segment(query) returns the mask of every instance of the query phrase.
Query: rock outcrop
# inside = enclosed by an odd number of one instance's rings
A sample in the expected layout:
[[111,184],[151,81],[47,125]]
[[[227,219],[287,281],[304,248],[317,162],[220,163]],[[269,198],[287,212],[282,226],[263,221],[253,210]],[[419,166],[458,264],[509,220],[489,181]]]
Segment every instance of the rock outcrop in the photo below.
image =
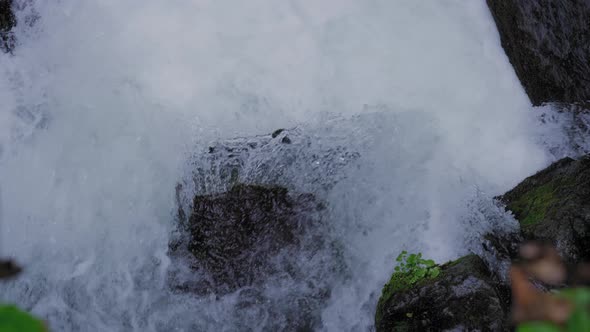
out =
[[[441,266],[441,273],[436,278],[424,279],[407,288],[392,291],[386,284],[377,307],[375,326],[377,332],[394,331],[426,331],[461,330],[505,331],[509,325],[506,319],[510,307],[505,293],[501,290],[482,259],[476,255],[469,255]],[[396,273],[390,282],[395,282]]]
[[313,330],[319,328],[321,323],[320,315],[330,296],[330,288],[336,278],[343,276],[345,269],[338,244],[332,240],[323,219],[324,205],[311,194],[290,193],[284,187],[237,184],[226,192],[195,197],[188,218],[181,225],[180,235],[170,246],[170,256],[177,266],[187,266],[188,271],[178,270],[171,275],[171,286],[180,291],[197,295],[237,296],[238,307],[248,310],[264,308],[276,323],[272,328],[278,330]]
[[176,189],[176,198],[178,205],[178,231],[174,232],[169,248],[171,263],[168,282],[172,290],[199,297],[227,297],[236,303],[235,318],[249,311],[265,312],[267,330],[308,331],[321,329],[321,314],[329,299],[332,287],[342,282],[348,275],[341,247],[327,221],[326,206],[320,197],[344,176],[343,168],[360,156],[342,143],[346,140],[320,140],[317,135],[328,135],[335,138],[334,133],[300,128],[278,130],[266,135],[228,139],[203,146],[188,160],[185,172]]
[[16,23],[14,15],[12,11],[12,0],[0,0],[0,51],[9,52],[14,46],[14,37],[10,31]]
[[500,36],[502,45],[520,80],[533,104],[538,105],[547,102],[589,103],[590,97],[590,0],[486,0],[495,20]]
[[195,259],[194,264],[207,271],[210,277],[211,289],[218,293],[235,290],[242,287],[255,285],[265,281],[268,276],[277,273],[299,273],[289,260],[291,254],[301,254],[303,250],[311,257],[328,244],[319,236],[315,238],[312,245],[305,243],[305,237],[314,236],[312,231],[317,231],[321,223],[321,210],[325,207],[310,194],[302,194],[290,195],[285,188],[248,185],[237,185],[225,193],[195,197],[192,211],[186,227],[188,232],[187,249]]
[[525,240],[536,240],[548,242],[555,246],[564,260],[569,263],[577,263],[590,260],[590,196],[590,156],[576,160],[567,157],[558,161],[547,168],[528,178],[500,198],[514,214],[516,219],[520,222],[522,235]]

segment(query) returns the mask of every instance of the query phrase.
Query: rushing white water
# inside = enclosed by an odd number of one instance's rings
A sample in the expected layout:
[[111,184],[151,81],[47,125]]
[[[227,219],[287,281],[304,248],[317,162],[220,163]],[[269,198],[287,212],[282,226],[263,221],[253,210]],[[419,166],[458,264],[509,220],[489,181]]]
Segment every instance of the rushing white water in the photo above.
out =
[[[283,1],[175,0],[36,1],[20,3],[14,56],[0,55],[0,169],[2,254],[13,256],[27,268],[17,281],[0,286],[2,300],[15,302],[48,320],[53,330],[114,331],[202,331],[264,330],[276,322],[270,322],[264,305],[240,311],[235,295],[203,297],[171,292],[165,282],[170,263],[166,253],[173,224],[175,183],[182,177],[189,154],[213,140],[267,133],[279,127],[306,127],[320,141],[335,136],[360,156],[331,190],[323,195],[328,203],[333,236],[342,243],[350,275],[333,286],[331,298],[322,313],[322,329],[333,331],[358,331],[370,328],[379,291],[393,269],[393,258],[402,249],[419,251],[442,262],[474,249],[480,232],[512,220],[492,205],[491,199],[548,163],[551,157],[539,141],[535,115],[501,48],[497,31],[484,1],[298,0]],[[295,174],[292,183],[306,183],[305,174]],[[561,134],[545,130],[542,134],[558,141]],[[32,26],[25,23],[31,15],[39,17]]]

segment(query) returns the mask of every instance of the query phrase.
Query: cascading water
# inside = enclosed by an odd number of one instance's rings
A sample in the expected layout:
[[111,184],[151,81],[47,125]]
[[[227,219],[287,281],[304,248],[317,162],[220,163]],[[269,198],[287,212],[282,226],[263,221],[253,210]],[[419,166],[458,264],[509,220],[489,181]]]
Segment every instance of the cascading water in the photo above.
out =
[[[0,169],[2,254],[13,256],[25,266],[25,273],[11,283],[0,285],[1,300],[14,302],[44,318],[54,331],[203,331],[264,330],[274,326],[264,304],[240,311],[238,294],[199,296],[172,291],[166,281],[172,263],[166,254],[175,216],[174,186],[190,167],[194,153],[212,141],[268,133],[279,127],[298,127],[314,142],[298,161],[303,166],[325,147],[343,146],[359,155],[339,170],[338,180],[318,195],[328,203],[331,236],[341,244],[348,275],[333,279],[331,295],[321,312],[321,328],[329,331],[366,330],[372,325],[374,308],[381,288],[393,269],[393,258],[402,249],[418,251],[441,262],[473,249],[481,233],[493,227],[509,227],[514,221],[492,204],[492,199],[549,162],[552,157],[543,144],[561,145],[562,132],[541,129],[503,51],[495,27],[484,1],[296,0],[257,0],[244,2],[221,0],[169,1],[17,1],[19,25],[14,29],[18,44],[12,55],[0,55]],[[307,173],[288,172],[281,181],[309,191]],[[284,296],[282,289],[266,288],[267,296]]]

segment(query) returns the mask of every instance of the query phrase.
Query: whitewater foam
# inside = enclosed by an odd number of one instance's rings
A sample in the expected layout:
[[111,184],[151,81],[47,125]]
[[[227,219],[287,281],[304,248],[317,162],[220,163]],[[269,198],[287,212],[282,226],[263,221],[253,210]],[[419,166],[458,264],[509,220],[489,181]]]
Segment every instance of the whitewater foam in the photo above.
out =
[[[484,218],[473,200],[489,204],[492,198],[548,163],[551,157],[538,142],[535,115],[500,46],[498,34],[484,1],[368,1],[256,0],[245,2],[210,0],[186,1],[20,1],[19,6],[15,56],[0,55],[0,109],[2,254],[16,257],[27,269],[18,280],[2,286],[3,300],[15,302],[46,319],[54,330],[115,331],[140,330],[262,330],[271,325],[265,305],[239,310],[239,293],[217,298],[171,292],[165,282],[170,263],[166,251],[175,216],[174,188],[194,152],[207,147],[211,141],[268,133],[275,129],[298,126],[326,145],[334,138],[360,155],[323,197],[328,203],[334,236],[343,246],[351,276],[333,287],[330,303],[323,311],[323,329],[333,331],[369,329],[380,288],[393,269],[393,258],[402,249],[415,250],[442,262],[469,251],[479,234],[511,218],[498,210],[489,209],[495,218]],[[269,286],[266,292],[278,298],[286,293]],[[293,183],[305,183],[305,176],[294,173]],[[33,25],[22,24],[32,16],[38,16]]]

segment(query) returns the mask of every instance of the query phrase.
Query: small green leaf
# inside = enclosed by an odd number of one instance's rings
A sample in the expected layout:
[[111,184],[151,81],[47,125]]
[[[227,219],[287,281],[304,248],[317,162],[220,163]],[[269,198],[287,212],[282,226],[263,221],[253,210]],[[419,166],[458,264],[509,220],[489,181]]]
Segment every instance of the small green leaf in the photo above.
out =
[[429,275],[431,278],[435,278],[439,276],[441,271],[440,272],[440,268],[437,267],[437,268],[430,269],[429,271]]
[[11,305],[0,305],[0,332],[44,332],[46,329],[42,321],[35,318],[29,314]]
[[420,279],[425,277],[427,272],[427,270],[423,269],[419,270],[418,270],[416,274],[417,274],[417,275]]
[[576,308],[576,309],[567,322],[568,331],[590,331],[590,313],[583,307]]
[[434,267],[436,265],[434,261],[432,260],[425,260],[424,259],[423,264],[427,266],[425,267]]
[[517,327],[516,332],[560,332],[561,330],[556,326],[550,323],[542,322],[527,322],[522,324],[521,324]]
[[406,252],[405,251],[401,251],[403,252],[399,254],[396,259],[397,262],[401,262],[404,258],[404,257],[406,254]]
[[570,288],[561,290],[558,294],[574,302],[578,305],[590,305],[590,288]]
[[393,269],[397,272],[401,271],[400,270],[400,267],[398,266],[397,266]]

